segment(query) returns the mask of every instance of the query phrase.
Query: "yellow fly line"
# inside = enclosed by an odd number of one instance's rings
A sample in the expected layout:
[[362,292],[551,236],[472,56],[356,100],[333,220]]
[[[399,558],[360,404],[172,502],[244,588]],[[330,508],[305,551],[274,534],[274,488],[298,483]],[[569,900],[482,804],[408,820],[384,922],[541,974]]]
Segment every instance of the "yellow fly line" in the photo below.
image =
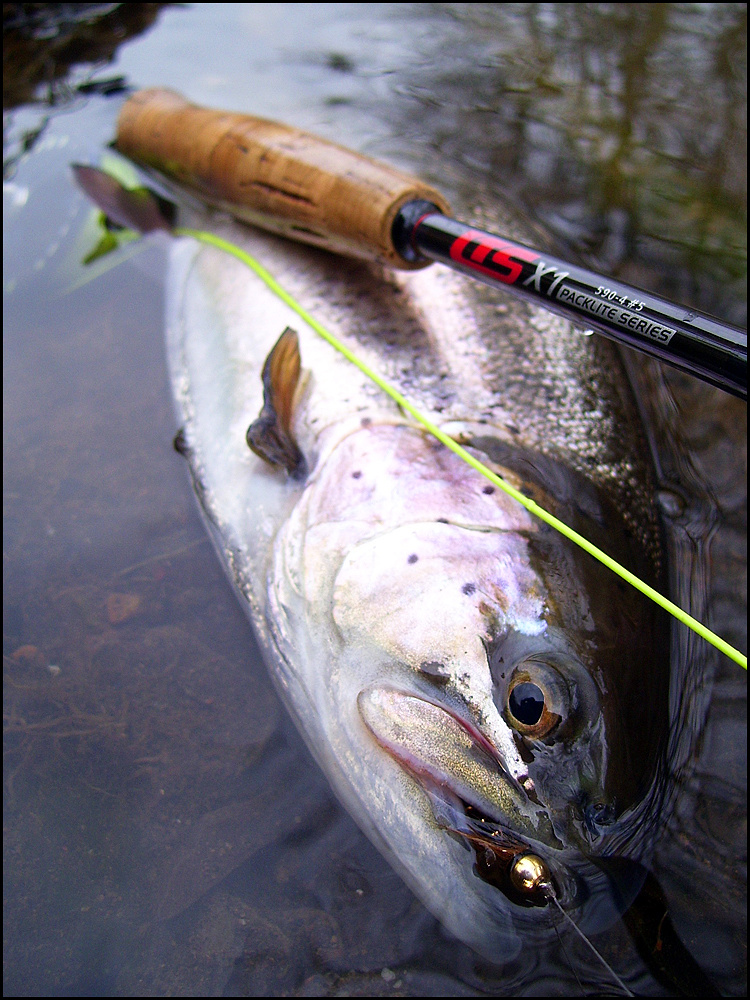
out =
[[435,425],[398,391],[362,361],[297,302],[258,261],[235,245],[213,234],[180,226],[174,230],[175,235],[190,236],[203,243],[219,248],[243,262],[288,306],[306,323],[386,393],[406,412],[443,444],[500,489],[523,505],[526,509],[579,546],[657,604],[741,666],[747,670],[747,657],[690,615],[632,573],[588,540],[510,485]]

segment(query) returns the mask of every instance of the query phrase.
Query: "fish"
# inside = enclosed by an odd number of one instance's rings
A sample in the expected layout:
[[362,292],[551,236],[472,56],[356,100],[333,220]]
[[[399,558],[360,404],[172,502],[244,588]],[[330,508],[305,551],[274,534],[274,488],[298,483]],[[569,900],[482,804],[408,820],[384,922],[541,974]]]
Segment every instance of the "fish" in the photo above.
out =
[[[509,962],[528,944],[541,945],[573,923],[587,935],[611,926],[639,893],[659,826],[668,725],[670,638],[666,615],[445,448],[307,325],[238,260],[183,237],[172,244],[167,285],[167,351],[184,453],[217,551],[249,615],[271,675],[307,746],[346,809],[420,899],[453,935],[492,962]],[[664,546],[648,443],[623,365],[614,346],[527,302],[501,300],[496,292],[435,266],[403,273],[340,257],[213,216],[210,228],[254,256],[310,313],[469,452],[653,585],[665,583]],[[456,210],[522,242],[529,229],[510,209],[469,204]]]

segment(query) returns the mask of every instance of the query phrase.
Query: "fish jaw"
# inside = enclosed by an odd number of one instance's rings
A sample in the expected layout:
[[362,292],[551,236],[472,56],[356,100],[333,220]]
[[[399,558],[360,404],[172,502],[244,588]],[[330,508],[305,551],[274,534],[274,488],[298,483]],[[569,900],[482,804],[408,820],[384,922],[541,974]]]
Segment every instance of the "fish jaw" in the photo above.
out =
[[[551,894],[568,912],[579,910],[590,894],[584,883],[583,872],[591,885],[591,869],[570,846],[559,839],[546,809],[537,802],[532,782],[528,791],[512,777],[495,748],[470,721],[447,706],[397,688],[381,686],[361,691],[358,700],[360,714],[373,739],[416,783],[429,802],[434,825],[447,840],[457,841],[474,851],[473,873],[477,879],[503,893],[518,924],[519,908],[548,906]],[[515,864],[531,855],[540,862],[545,874],[541,886],[520,890],[514,876]],[[498,896],[495,900],[495,914],[504,909]]]
[[[359,710],[365,724],[378,743],[409,773],[415,777],[432,801],[437,825],[466,836],[468,840],[478,842],[482,839],[478,827],[474,830],[455,808],[460,801],[472,815],[482,816],[505,831],[504,843],[513,845],[515,854],[519,855],[531,849],[531,844],[540,842],[552,849],[562,848],[544,811],[532,802],[522,786],[513,776],[487,738],[466,719],[431,700],[391,687],[373,687],[361,692],[358,698]],[[488,835],[486,842],[489,847],[492,841]]]
[[[413,818],[421,816],[420,842],[432,844],[432,861],[438,860],[438,878],[445,878],[443,869],[453,872],[445,883],[453,895],[440,918],[479,951],[496,961],[499,947],[507,959],[519,944],[514,934],[522,929],[527,943],[541,941],[561,919],[559,908],[540,921],[531,910],[550,905],[551,896],[584,930],[594,931],[610,924],[632,900],[642,882],[642,871],[625,867],[618,876],[585,856],[573,842],[568,826],[559,838],[549,811],[538,802],[533,786],[517,782],[492,744],[464,712],[425,696],[387,685],[376,685],[360,692],[357,701],[361,722],[395,769],[391,784],[404,799],[404,781],[412,780],[423,807],[411,809],[408,824],[414,839]],[[531,858],[541,866],[542,874],[539,884],[520,888],[515,876],[516,865]],[[450,912],[469,906],[457,921]],[[389,766],[380,760],[381,781]],[[441,904],[431,900],[431,908],[440,914]],[[414,884],[413,872],[405,872],[406,879]],[[415,888],[424,896],[424,881]]]

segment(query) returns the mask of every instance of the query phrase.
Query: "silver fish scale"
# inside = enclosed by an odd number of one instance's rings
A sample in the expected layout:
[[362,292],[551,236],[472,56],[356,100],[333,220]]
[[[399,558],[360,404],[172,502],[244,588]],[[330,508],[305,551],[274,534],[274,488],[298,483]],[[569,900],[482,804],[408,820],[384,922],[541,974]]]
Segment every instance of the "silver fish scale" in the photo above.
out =
[[[647,446],[617,347],[599,336],[587,337],[562,318],[510,294],[482,285],[437,264],[418,272],[388,272],[360,262],[333,257],[268,236],[241,235],[244,229],[231,225],[228,238],[246,239],[275,277],[313,315],[440,426],[457,437],[491,436],[527,452],[538,452],[583,475],[610,496],[640,548],[650,554],[655,567],[659,566],[659,531]],[[393,406],[376,386],[311,331],[302,340],[302,363],[311,384],[302,412],[297,414],[296,430],[310,466],[321,446],[318,438],[321,428],[333,428],[356,413],[397,417]],[[236,282],[252,288],[255,281],[246,269],[218,253],[210,264],[204,251],[201,257],[215,287],[223,289],[220,312],[246,308],[233,292]],[[489,220],[475,207],[477,221],[529,243],[529,231],[511,217]],[[257,338],[259,354],[269,348],[283,329],[269,317],[269,329],[247,332]],[[306,325],[292,315],[289,322],[302,333]],[[262,365],[263,357],[253,357],[253,365]]]
[[[658,561],[658,531],[651,472],[644,458],[648,452],[616,347],[598,337],[585,337],[567,321],[536,306],[476,283],[434,264],[427,272],[384,276],[379,290],[384,302],[370,301],[364,310],[360,290],[353,290],[341,301],[320,303],[320,316],[344,312],[358,302],[361,321],[353,332],[359,346],[374,352],[376,369],[434,420],[457,434],[494,436],[524,451],[539,452],[582,474],[610,494],[634,537]],[[393,294],[404,298],[403,324],[382,331],[376,315],[387,304],[392,309]],[[455,325],[456,316],[463,317],[460,330]],[[351,265],[353,278],[362,265]]]

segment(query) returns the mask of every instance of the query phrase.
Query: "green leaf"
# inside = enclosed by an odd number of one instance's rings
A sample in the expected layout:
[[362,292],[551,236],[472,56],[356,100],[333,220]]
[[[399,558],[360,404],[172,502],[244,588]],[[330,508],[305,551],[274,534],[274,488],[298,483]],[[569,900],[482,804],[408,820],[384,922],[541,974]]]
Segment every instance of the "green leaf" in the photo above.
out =
[[97,221],[97,227],[100,234],[99,243],[83,258],[82,265],[87,265],[101,258],[125,245],[139,238],[140,234],[131,229],[120,229],[113,231],[108,225],[107,217],[100,211]]

